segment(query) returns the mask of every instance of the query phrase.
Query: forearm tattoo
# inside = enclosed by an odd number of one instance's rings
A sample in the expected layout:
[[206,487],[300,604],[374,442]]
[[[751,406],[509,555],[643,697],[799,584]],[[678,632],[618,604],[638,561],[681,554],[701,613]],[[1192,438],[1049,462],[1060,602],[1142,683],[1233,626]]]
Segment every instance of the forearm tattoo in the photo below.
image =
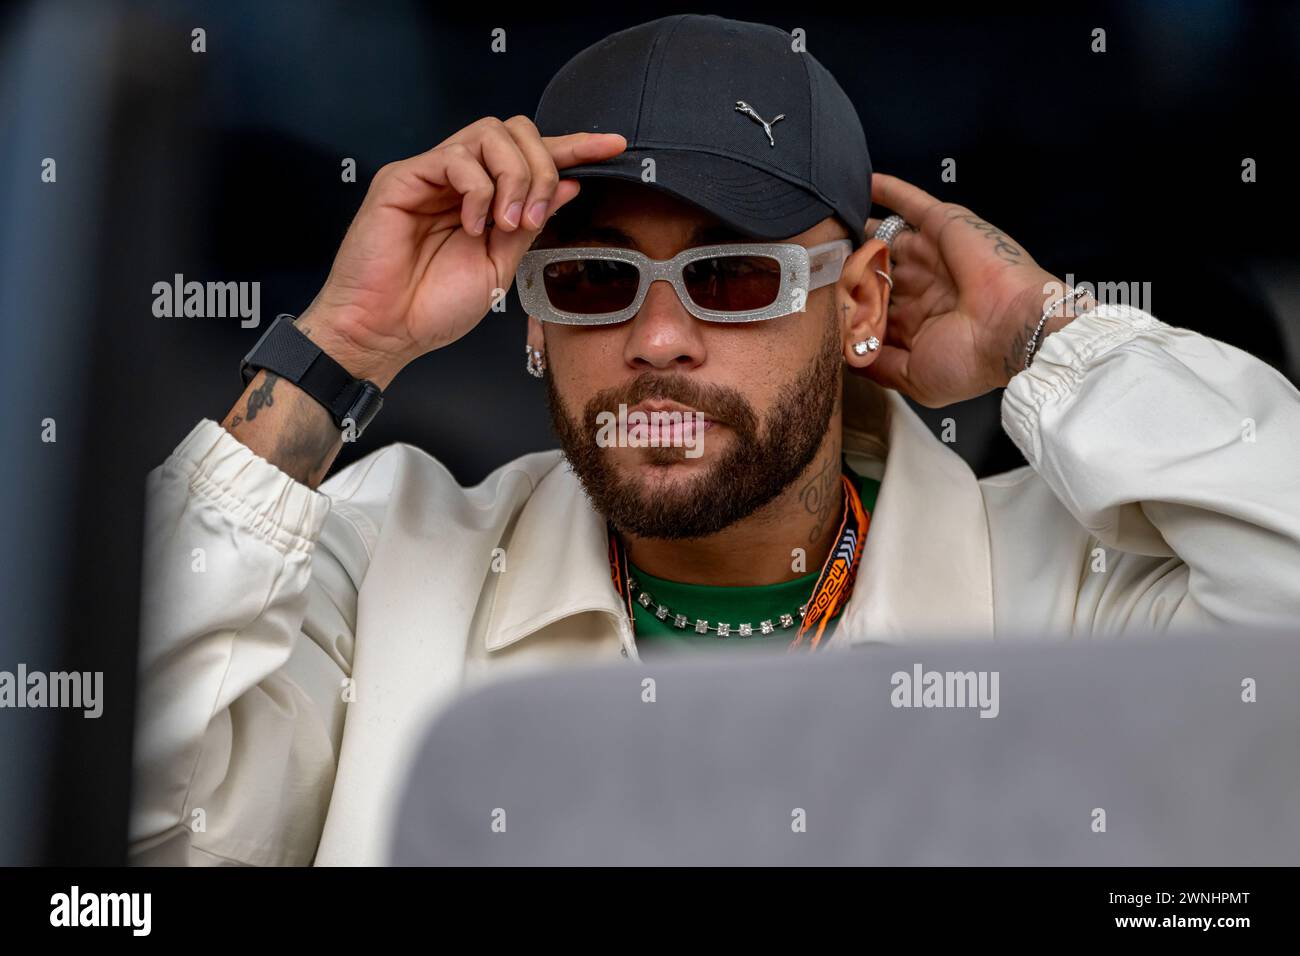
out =
[[273,405],[273,398],[272,394],[275,384],[278,380],[278,376],[267,370],[263,383],[256,389],[250,393],[246,410],[246,418],[249,422],[255,419],[259,411],[266,407]]
[[1041,318],[1035,317],[1026,320],[1022,327],[1017,331],[1010,345],[1009,350],[1003,357],[1004,372],[1008,379],[1023,370],[1026,349]]
[[[297,407],[291,402],[288,407],[288,418],[275,433],[275,448],[268,457],[287,474],[314,487],[322,481],[341,439],[341,435],[319,406],[305,404]],[[273,373],[266,371],[262,382],[249,393],[243,417],[237,413],[232,416],[226,428],[232,430],[242,423],[253,421],[261,410],[274,406],[274,388],[281,378]]]

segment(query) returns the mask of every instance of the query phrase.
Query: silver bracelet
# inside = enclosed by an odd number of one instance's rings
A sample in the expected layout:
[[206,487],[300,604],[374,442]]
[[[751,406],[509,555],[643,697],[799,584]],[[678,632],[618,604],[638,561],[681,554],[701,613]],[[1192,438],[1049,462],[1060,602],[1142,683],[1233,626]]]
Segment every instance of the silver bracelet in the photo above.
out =
[[1076,301],[1088,292],[1086,288],[1072,288],[1064,295],[1045,306],[1038,324],[1026,347],[1025,360],[1022,368],[1027,369],[1031,363],[1040,343],[1040,338],[1042,330],[1056,308],[1071,300]]

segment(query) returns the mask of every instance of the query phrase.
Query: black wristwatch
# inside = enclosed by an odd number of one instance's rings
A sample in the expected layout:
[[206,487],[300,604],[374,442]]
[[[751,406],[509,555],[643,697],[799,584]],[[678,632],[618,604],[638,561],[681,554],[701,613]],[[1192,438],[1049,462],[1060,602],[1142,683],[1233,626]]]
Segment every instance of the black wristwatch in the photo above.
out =
[[350,373],[293,325],[293,315],[280,314],[243,359],[240,370],[245,385],[251,380],[259,369],[266,369],[296,385],[328,410],[336,426],[344,430],[349,420],[358,438],[383,405],[382,391],[371,381],[352,377]]

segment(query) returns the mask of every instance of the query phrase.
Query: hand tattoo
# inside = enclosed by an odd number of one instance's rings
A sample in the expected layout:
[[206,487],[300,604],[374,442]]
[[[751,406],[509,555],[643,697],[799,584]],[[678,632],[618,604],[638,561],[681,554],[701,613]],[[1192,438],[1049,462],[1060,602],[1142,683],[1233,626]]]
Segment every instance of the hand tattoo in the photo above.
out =
[[994,253],[1001,259],[1011,264],[1020,264],[1024,261],[1023,252],[1008,236],[995,226],[973,215],[963,215],[959,214],[951,217],[970,225],[978,231],[986,235],[995,244]]

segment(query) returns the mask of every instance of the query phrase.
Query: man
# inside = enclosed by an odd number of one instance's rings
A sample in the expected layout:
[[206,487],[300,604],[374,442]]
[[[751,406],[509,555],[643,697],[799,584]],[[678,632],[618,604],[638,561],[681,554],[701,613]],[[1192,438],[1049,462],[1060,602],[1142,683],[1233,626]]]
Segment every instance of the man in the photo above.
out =
[[[570,61],[543,93],[536,119],[482,120],[376,175],[320,293],[295,323],[274,326],[246,360],[247,388],[223,423],[202,420],[151,478],[133,855],[144,863],[382,863],[401,779],[426,720],[465,686],[528,669],[727,647],[840,653],[856,644],[949,633],[984,639],[1020,633],[1070,636],[1291,621],[1300,610],[1299,395],[1280,375],[1238,349],[1064,288],[1009,237],[979,217],[889,176],[873,177],[857,114],[828,72],[775,28],[692,15],[666,18],[613,35]],[[514,280],[529,314],[525,366],[544,380],[563,451],[522,456],[468,490],[419,449],[390,445],[322,482],[344,437],[372,417],[376,397],[411,360],[468,334]],[[1003,423],[1031,466],[982,482],[918,420],[899,394],[940,407],[1005,386]],[[868,220],[871,196],[902,219]]]

